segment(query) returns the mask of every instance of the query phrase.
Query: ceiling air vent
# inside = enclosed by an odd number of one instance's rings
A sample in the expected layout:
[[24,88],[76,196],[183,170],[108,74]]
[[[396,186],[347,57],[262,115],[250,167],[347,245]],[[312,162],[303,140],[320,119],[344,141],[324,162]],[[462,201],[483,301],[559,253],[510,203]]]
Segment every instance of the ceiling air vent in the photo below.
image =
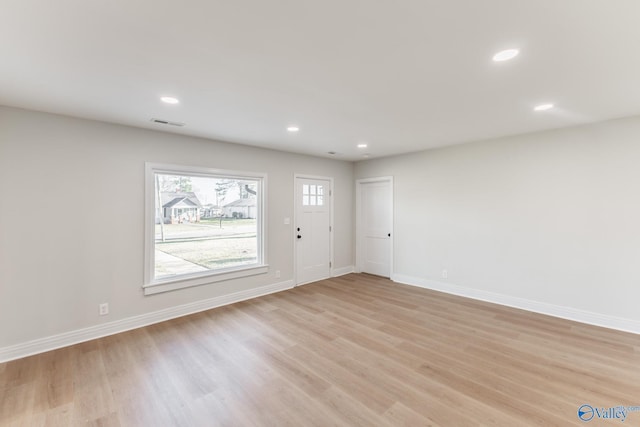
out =
[[153,118],[149,121],[156,123],[165,125],[169,125],[174,126],[181,127],[185,126],[185,123],[179,122],[175,122],[159,119]]

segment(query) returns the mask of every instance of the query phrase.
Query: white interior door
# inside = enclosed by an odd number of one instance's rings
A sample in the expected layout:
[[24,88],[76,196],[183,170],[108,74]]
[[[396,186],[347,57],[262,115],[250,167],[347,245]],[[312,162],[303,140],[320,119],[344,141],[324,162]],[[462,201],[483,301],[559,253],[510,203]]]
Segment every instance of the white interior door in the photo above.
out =
[[360,271],[385,277],[390,277],[391,273],[392,233],[392,213],[393,209],[392,186],[392,178],[382,178],[378,180],[364,180],[358,181],[358,231],[358,264]]
[[331,274],[331,188],[329,180],[319,179],[296,178],[296,223],[295,227],[296,247],[296,284],[302,284],[328,278]]

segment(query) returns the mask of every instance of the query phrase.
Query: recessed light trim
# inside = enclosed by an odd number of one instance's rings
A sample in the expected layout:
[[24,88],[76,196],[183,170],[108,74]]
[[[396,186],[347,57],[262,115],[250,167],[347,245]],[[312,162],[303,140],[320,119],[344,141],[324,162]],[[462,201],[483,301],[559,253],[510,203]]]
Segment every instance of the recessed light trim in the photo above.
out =
[[492,58],[494,62],[502,62],[510,60],[514,58],[519,54],[519,50],[517,49],[507,49],[499,52],[495,54]]
[[550,103],[545,103],[547,104],[541,104],[534,107],[534,111],[546,111],[551,109],[554,108],[554,104]]
[[299,131],[300,130],[298,126],[289,126],[288,128],[287,126],[287,131],[290,132],[294,133]]
[[160,98],[162,102],[169,104],[177,104],[180,102],[177,98],[169,96],[163,96]]
[[361,148],[366,148],[369,146],[365,143],[360,143],[362,144],[358,144],[357,147],[363,149]]

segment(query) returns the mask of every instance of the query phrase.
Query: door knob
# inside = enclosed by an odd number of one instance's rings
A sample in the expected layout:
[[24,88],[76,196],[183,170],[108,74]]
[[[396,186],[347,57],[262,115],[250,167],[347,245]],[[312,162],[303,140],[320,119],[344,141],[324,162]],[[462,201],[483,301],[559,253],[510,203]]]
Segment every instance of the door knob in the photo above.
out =
[[298,234],[297,237],[299,239],[301,239],[302,236]]
[[391,237],[391,233],[388,233],[388,237]]

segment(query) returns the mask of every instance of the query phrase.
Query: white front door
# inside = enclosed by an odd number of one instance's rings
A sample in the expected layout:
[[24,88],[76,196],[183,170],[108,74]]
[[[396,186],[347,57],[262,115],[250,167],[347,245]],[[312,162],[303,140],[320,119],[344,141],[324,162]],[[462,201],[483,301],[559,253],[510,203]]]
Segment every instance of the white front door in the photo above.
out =
[[328,278],[331,274],[331,222],[331,188],[329,180],[321,179],[296,178],[296,222],[294,231],[296,243],[296,284],[303,284]]
[[358,266],[360,271],[385,277],[390,277],[391,271],[392,211],[393,207],[392,194],[392,178],[381,178],[377,180],[360,180],[357,185],[358,195],[358,211],[357,215],[358,225]]

